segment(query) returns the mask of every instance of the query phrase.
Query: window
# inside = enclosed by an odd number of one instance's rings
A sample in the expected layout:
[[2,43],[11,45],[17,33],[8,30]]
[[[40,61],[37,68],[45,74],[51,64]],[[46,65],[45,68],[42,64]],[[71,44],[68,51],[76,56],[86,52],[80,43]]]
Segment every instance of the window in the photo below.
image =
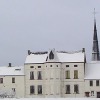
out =
[[30,68],[34,68],[34,66],[30,66]]
[[52,67],[52,65],[49,66]]
[[74,65],[74,67],[78,67],[78,65]]
[[15,88],[12,88],[12,91],[15,92],[16,92]]
[[69,65],[66,65],[66,67],[69,67]]
[[3,83],[3,78],[0,78],[0,83]]
[[38,94],[42,94],[42,85],[38,85]]
[[38,68],[41,68],[41,66],[38,66]]
[[85,92],[85,96],[88,97],[89,97],[89,93],[91,92]]
[[96,80],[96,86],[99,86],[99,80]]
[[58,65],[55,66],[58,67]]
[[32,70],[30,73],[30,80],[34,80],[34,72]]
[[30,86],[30,94],[34,94],[35,92],[35,87],[34,86]]
[[20,71],[22,69],[15,69],[16,71]]
[[75,94],[79,93],[79,89],[78,85],[74,85],[74,93],[77,93]]
[[94,96],[94,91],[91,91],[91,96]]
[[93,81],[90,81],[90,86],[93,86]]
[[54,55],[52,51],[51,51],[49,55],[49,59],[54,59]]
[[12,83],[15,83],[15,78],[13,76],[12,81]]
[[70,85],[66,85],[66,94],[70,94]]
[[38,80],[41,80],[42,78],[41,71],[38,71]]
[[78,70],[74,70],[74,79],[78,79]]
[[65,77],[66,79],[70,79],[70,71],[68,69],[65,73]]

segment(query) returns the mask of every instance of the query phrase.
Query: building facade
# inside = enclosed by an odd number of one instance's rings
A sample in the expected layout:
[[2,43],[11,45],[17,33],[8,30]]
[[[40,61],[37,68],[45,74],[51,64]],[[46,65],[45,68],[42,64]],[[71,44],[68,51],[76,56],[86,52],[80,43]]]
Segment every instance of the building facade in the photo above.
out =
[[99,50],[97,33],[96,24],[96,20],[94,20],[94,31],[93,42],[92,57],[92,61],[89,63],[86,62],[85,48],[81,49],[83,50],[71,52],[61,51],[57,51],[54,49],[48,51],[42,52],[32,52],[29,50],[28,49],[28,54],[25,61],[24,66],[12,66],[10,62],[9,65],[9,66],[0,67],[0,97],[17,97],[24,98],[22,97],[31,98],[60,98],[77,97],[100,98],[100,72],[99,74],[100,66],[100,57]]

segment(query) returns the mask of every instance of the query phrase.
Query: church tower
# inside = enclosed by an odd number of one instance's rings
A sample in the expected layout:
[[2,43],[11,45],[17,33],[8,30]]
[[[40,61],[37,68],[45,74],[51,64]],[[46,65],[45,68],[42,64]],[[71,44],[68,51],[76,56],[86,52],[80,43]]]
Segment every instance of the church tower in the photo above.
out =
[[[99,51],[98,38],[97,34],[96,21],[95,16],[94,17],[94,31],[93,42],[92,55],[92,61],[99,61],[100,60],[99,55]],[[95,15],[95,13],[93,14]]]

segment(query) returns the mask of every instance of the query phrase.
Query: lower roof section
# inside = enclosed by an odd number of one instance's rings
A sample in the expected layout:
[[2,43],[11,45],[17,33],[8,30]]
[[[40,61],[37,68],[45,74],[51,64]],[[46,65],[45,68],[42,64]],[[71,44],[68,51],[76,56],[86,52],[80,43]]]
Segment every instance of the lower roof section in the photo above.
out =
[[0,68],[0,75],[3,76],[13,76],[11,75],[16,76],[23,76],[24,74],[24,66],[13,66],[9,67],[7,66],[3,66],[1,67]]
[[100,79],[100,61],[95,61],[97,62],[93,61],[95,62],[92,61],[91,63],[86,63],[85,70],[85,79],[92,79],[90,80],[95,79],[93,80],[97,79]]

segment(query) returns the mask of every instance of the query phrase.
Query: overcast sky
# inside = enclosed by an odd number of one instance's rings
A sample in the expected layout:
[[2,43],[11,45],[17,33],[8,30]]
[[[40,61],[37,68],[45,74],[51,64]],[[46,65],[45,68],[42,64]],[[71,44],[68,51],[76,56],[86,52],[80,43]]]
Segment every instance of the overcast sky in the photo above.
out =
[[14,65],[23,65],[25,61],[25,59],[27,55],[27,50],[36,51],[46,51],[50,49],[54,48],[58,51],[59,50],[72,51],[81,50],[82,48],[86,48],[87,58],[88,61],[92,60],[91,59],[92,46],[93,30],[93,26],[94,22],[93,17],[93,9],[95,8],[97,13],[96,15],[98,38],[100,42],[100,0],[0,0],[0,66],[3,65],[7,65],[10,61]]

